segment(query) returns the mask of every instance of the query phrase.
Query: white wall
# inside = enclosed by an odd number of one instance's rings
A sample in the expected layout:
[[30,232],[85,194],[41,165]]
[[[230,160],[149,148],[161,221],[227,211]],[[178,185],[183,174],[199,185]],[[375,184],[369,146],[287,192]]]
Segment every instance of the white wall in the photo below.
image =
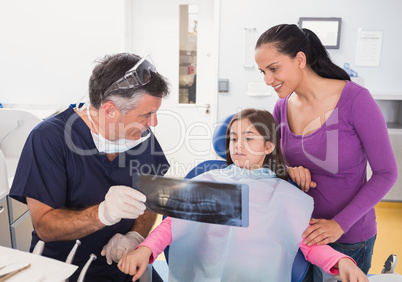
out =
[[[72,0],[68,1],[54,0],[20,0],[18,1],[0,1],[0,103],[69,104],[87,93],[87,83],[93,67],[93,61],[104,54],[122,52],[125,48],[125,0]],[[399,54],[402,44],[401,32],[402,20],[400,13],[402,9],[402,0],[386,0],[378,1],[368,0],[339,1],[319,0],[297,0],[267,1],[253,0],[243,1],[221,0],[220,17],[219,77],[230,79],[230,93],[218,93],[218,119],[236,111],[238,106],[244,107],[271,108],[275,97],[246,97],[248,82],[263,82],[262,77],[256,69],[251,70],[243,68],[245,45],[244,27],[256,27],[255,39],[268,28],[279,23],[297,23],[300,16],[333,17],[342,17],[341,46],[339,50],[330,50],[334,62],[341,66],[347,61],[365,79],[367,88],[375,94],[395,94],[402,93],[402,83],[399,68],[402,63],[402,58]],[[383,30],[383,40],[380,67],[354,67],[354,61],[357,32],[358,28]]]
[[[245,27],[256,27],[255,40],[256,42],[260,34],[272,26],[283,23],[293,23],[297,24],[299,17],[342,17],[342,25],[340,49],[328,51],[334,62],[342,67],[345,62],[350,62],[351,68],[357,71],[359,75],[365,79],[365,85],[373,94],[402,94],[402,83],[400,67],[402,63],[401,49],[402,45],[402,18],[400,14],[402,10],[402,0],[384,0],[380,1],[366,0],[339,0],[335,1],[323,0],[297,0],[267,1],[253,0],[243,1],[221,0],[220,44],[219,59],[219,77],[230,79],[230,93],[218,94],[218,119],[235,112],[238,107],[250,107],[271,109],[275,100],[274,97],[250,97],[246,95],[248,82],[263,82],[262,76],[257,69],[243,69],[245,46]],[[354,66],[357,36],[358,28],[383,31],[383,38],[381,54],[381,63],[379,67],[358,67]]]
[[117,53],[124,50],[125,38],[125,23],[124,0],[71,0],[67,1],[53,0],[19,0],[17,1],[0,1],[0,103],[7,104],[42,104],[69,105],[87,93],[88,80],[94,65],[94,60],[109,53]]

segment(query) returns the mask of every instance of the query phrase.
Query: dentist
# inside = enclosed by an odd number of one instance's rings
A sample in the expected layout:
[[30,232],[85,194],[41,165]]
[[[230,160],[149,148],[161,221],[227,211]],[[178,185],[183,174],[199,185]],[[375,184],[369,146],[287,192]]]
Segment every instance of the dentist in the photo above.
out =
[[[156,214],[145,211],[145,196],[131,187],[133,173],[147,173],[164,175],[170,166],[156,138],[148,127],[157,125],[157,112],[164,97],[169,93],[168,84],[165,78],[158,73],[148,57],[142,58],[133,54],[123,53],[104,57],[96,66],[89,81],[89,91],[90,105],[71,107],[65,111],[43,121],[30,134],[22,152],[10,194],[14,199],[28,204],[34,228],[32,235],[31,251],[39,240],[46,242],[43,255],[65,261],[77,238],[82,240],[72,263],[80,267],[69,280],[76,281],[81,270],[92,252],[98,257],[88,270],[85,281],[131,281],[130,277],[119,271],[116,264],[123,254],[135,248],[148,234],[156,219]],[[155,282],[159,277],[154,270],[153,277]]]

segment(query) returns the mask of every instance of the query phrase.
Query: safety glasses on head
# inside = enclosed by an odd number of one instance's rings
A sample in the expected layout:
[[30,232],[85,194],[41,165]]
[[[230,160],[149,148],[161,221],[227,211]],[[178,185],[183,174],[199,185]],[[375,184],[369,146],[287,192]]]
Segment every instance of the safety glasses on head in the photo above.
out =
[[151,76],[151,71],[156,73],[157,71],[149,54],[140,60],[130,69],[126,72],[124,76],[112,84],[106,91],[104,95],[106,97],[112,92],[121,89],[130,89],[135,87],[139,85],[145,85],[150,82]]

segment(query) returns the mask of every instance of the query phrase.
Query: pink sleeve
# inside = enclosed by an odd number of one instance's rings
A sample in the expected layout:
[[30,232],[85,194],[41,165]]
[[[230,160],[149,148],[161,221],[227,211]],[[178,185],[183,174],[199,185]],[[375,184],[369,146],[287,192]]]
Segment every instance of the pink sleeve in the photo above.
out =
[[151,258],[150,256],[149,264],[153,263],[159,254],[161,254],[167,246],[171,244],[172,239],[171,224],[171,217],[166,217],[146,238],[137,248],[141,246],[145,246],[151,249],[152,253]]
[[335,266],[341,258],[348,258],[352,260],[356,264],[354,260],[348,256],[341,253],[335,250],[327,245],[316,245],[309,247],[302,242],[299,246],[305,257],[307,261],[322,268],[325,272],[330,274],[335,275],[339,274],[339,269]]

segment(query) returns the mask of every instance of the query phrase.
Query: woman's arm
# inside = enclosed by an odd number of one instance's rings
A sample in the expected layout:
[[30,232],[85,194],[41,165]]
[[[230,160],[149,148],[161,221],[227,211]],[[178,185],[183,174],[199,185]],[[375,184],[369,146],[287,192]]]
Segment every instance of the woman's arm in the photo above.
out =
[[352,108],[352,124],[361,142],[369,163],[373,172],[371,177],[357,193],[347,206],[333,218],[341,227],[347,233],[351,226],[378,203],[394,185],[398,176],[398,170],[395,157],[390,140],[386,123],[383,115],[379,107],[370,93],[366,89],[366,92],[362,91],[357,97]]
[[[348,232],[351,227],[364,215],[374,207],[386,194],[391,189],[398,177],[398,170],[394,153],[391,144],[385,120],[383,115],[379,107],[371,95],[367,90],[361,90],[361,92],[357,95],[352,107],[351,120],[350,122],[356,132],[361,143],[365,154],[373,172],[371,178],[361,187],[356,187],[356,194],[344,208],[330,220],[318,219],[310,222],[311,225],[303,234],[306,238],[309,245],[320,244],[327,244],[335,241],[344,233]],[[366,169],[365,164],[362,164],[362,169]]]

